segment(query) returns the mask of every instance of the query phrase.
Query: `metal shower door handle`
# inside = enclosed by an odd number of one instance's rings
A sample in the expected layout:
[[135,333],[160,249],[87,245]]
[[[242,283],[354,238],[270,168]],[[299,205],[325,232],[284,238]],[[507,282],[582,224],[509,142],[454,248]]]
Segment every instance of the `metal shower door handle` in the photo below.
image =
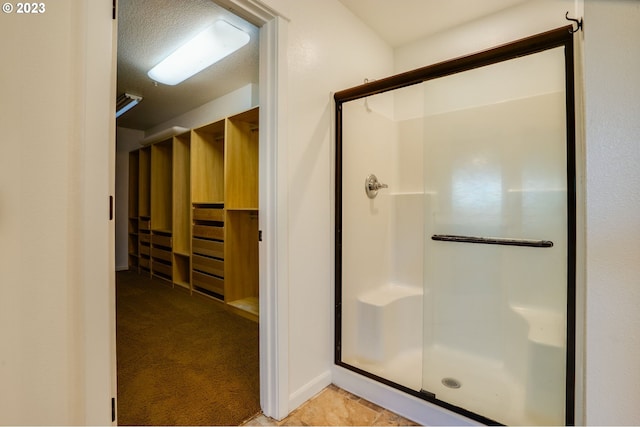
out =
[[375,174],[371,174],[366,177],[365,184],[365,190],[367,195],[371,200],[377,196],[378,190],[384,188],[388,188],[388,185],[383,183],[379,182]]

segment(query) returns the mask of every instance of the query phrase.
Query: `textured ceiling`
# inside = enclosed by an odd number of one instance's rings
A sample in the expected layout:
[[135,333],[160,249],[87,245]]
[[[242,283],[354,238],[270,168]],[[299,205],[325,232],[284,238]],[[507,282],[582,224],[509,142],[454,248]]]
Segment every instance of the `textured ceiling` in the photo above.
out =
[[[258,84],[259,29],[209,0],[119,0],[118,23],[118,44],[117,89],[118,95],[125,92],[143,97],[143,102],[116,120],[119,127],[145,130],[233,91],[250,83]],[[238,51],[194,76],[175,86],[156,85],[145,73],[172,52],[212,23],[221,18],[251,34],[251,42]]]

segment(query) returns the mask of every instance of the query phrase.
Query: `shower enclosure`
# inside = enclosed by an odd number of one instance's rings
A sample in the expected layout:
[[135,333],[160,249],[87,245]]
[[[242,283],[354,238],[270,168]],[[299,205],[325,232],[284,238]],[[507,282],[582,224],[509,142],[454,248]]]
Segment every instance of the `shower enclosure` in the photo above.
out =
[[573,423],[575,280],[575,161],[573,61],[572,37],[566,27],[483,52],[384,79],[336,93],[336,364],[485,423],[540,425]]

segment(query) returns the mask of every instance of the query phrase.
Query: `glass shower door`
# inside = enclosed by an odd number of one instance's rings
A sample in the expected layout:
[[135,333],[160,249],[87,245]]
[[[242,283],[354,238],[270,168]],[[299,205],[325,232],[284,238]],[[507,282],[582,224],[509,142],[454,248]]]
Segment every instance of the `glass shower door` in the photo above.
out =
[[568,254],[567,141],[564,49],[561,47],[424,82],[424,129],[424,260],[422,389],[437,399],[503,424],[565,424],[565,395]]
[[576,249],[575,138],[572,34],[564,27],[481,52],[431,65],[336,93],[335,362],[340,367],[481,422],[515,425],[556,425],[574,422],[575,256]]

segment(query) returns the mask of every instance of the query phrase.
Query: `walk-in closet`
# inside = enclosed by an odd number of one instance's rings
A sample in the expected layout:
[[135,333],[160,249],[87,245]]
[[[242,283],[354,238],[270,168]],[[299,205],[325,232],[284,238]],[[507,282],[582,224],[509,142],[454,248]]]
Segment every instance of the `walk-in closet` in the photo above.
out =
[[[116,335],[118,383],[117,416],[119,424],[148,425],[237,425],[260,411],[259,356],[259,183],[260,103],[258,97],[259,29],[211,0],[176,2],[169,0],[119,0],[117,14],[118,21],[116,197]],[[220,50],[217,58],[197,58],[194,70],[189,70],[189,56],[173,57],[196,43],[196,55]],[[163,67],[171,69],[168,77],[162,75]]]

